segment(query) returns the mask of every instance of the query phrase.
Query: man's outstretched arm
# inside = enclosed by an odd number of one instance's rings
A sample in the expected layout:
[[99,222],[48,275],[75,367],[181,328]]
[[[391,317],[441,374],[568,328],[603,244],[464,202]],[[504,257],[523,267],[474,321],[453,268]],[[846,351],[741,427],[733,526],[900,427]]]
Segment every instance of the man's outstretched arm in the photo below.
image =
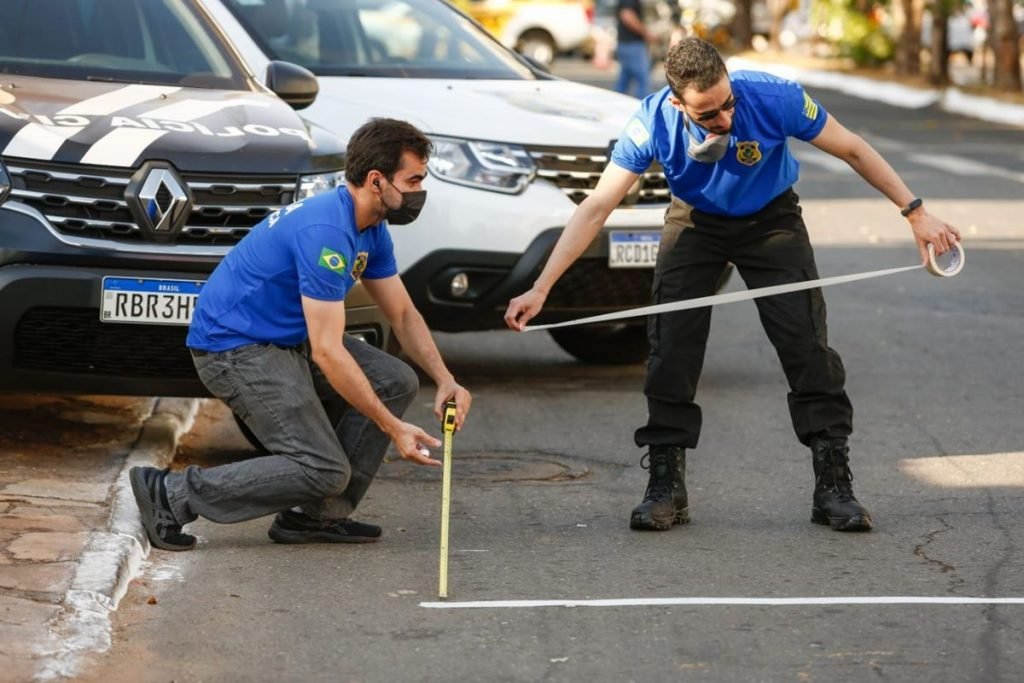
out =
[[[820,134],[811,141],[813,145],[849,164],[861,177],[887,197],[899,208],[905,207],[916,198],[888,162],[869,144],[861,137],[851,132],[830,115]],[[932,215],[922,205],[906,215],[924,263],[928,260],[927,244],[933,244],[936,252],[940,254],[951,248],[953,243],[960,240],[960,234],[957,229]]]
[[472,398],[468,390],[458,384],[446,365],[422,316],[415,307],[400,277],[395,275],[386,278],[362,280],[364,287],[388,319],[403,349],[417,365],[429,375],[437,387],[433,410],[440,421],[442,416],[444,403],[450,399],[456,402],[456,428],[460,430],[470,409]]
[[568,221],[540,275],[529,291],[511,300],[505,315],[505,322],[510,328],[520,331],[525,327],[527,322],[539,313],[550,291],[559,278],[593,241],[610,214],[620,203],[640,175],[626,170],[610,162],[603,172],[594,191],[578,206]]

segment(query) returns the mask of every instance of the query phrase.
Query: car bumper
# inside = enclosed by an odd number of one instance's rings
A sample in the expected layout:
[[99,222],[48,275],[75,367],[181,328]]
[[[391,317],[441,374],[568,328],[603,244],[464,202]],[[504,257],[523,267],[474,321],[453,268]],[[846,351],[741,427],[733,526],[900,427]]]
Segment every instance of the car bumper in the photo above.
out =
[[[108,277],[202,280],[212,271],[220,257],[186,258],[157,253],[121,253],[75,247],[55,238],[51,232],[28,214],[3,207],[0,216],[0,391],[35,391],[129,395],[204,396],[208,394],[197,377],[185,344],[187,326],[107,323],[100,320],[102,279]],[[347,313],[347,329],[381,348],[389,332],[376,307],[361,288]]]
[[[434,252],[404,273],[402,277],[417,307],[434,330],[451,332],[505,328],[503,318],[509,299],[528,290],[539,275],[562,231],[557,228],[543,231],[523,254],[462,250],[442,250]],[[549,294],[543,310],[534,323],[544,324],[627,309],[649,304],[653,277],[653,268],[609,268],[608,263],[608,230],[604,230],[577,261],[563,275]],[[469,286],[460,294],[453,293],[452,282],[457,277],[464,277]]]
[[[410,225],[391,228],[403,280],[415,304],[432,330],[451,332],[505,329],[503,318],[509,299],[528,290],[540,273],[563,229],[578,206],[557,186],[537,180],[522,195],[507,195],[436,181],[430,187],[429,198],[419,219]],[[612,212],[598,237],[558,281],[535,323],[556,322],[649,304],[653,268],[609,268],[609,232],[616,231],[661,233],[666,205],[657,205],[641,208],[621,207]],[[452,294],[452,279],[463,273],[470,284],[462,296]]]

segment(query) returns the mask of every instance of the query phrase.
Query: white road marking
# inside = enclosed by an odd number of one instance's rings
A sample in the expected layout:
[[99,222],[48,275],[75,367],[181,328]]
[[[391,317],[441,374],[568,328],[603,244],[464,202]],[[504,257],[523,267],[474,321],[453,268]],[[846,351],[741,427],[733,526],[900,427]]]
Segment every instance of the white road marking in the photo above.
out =
[[626,598],[616,599],[546,600],[502,600],[451,602],[420,602],[421,607],[435,609],[570,607],[623,607],[646,606],[800,606],[841,605],[896,605],[907,604],[963,606],[968,605],[1024,605],[1024,597],[986,598],[968,597],[900,596],[852,596],[848,597],[800,597],[778,598],[733,597]]
[[1024,173],[1016,172],[1005,168],[953,155],[909,153],[906,158],[916,163],[938,169],[952,174],[964,176],[992,176],[1024,183]]
[[855,174],[855,171],[845,162],[825,152],[813,147],[806,148],[801,147],[793,151],[800,164],[807,164],[819,167],[830,173],[843,174]]

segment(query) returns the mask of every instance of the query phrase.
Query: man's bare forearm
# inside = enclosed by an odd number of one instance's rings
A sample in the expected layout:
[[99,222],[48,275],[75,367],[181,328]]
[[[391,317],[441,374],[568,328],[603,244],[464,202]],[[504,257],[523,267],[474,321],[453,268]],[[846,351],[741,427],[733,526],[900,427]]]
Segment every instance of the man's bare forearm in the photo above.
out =
[[572,263],[581,256],[600,231],[610,212],[588,197],[578,208],[568,222],[557,242],[540,275],[535,282],[533,288],[547,294]]
[[402,423],[393,415],[376,394],[361,367],[343,346],[339,345],[334,349],[320,351],[314,350],[313,360],[324,374],[330,384],[346,402],[375,423],[390,437]]
[[403,314],[393,329],[404,350],[417,365],[439,386],[454,382],[454,377],[445,365],[434,340],[422,316],[415,308],[410,306]]

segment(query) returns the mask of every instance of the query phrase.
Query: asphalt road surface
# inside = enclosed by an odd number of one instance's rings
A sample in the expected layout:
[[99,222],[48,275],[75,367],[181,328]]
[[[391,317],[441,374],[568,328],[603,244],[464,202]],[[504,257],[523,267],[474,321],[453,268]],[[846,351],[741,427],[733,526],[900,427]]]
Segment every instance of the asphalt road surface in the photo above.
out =
[[[911,112],[821,91],[815,95],[841,120],[873,141],[931,206],[964,229],[969,260],[961,276],[943,280],[918,271],[826,289],[831,344],[843,355],[856,414],[851,459],[857,495],[875,514],[872,534],[840,534],[809,522],[813,480],[809,454],[795,439],[788,419],[785,379],[749,301],[716,308],[699,396],[706,420],[701,443],[687,458],[692,524],[659,533],[631,532],[627,521],[647,482],[631,433],[645,418],[641,366],[609,368],[577,364],[542,333],[437,335],[455,375],[475,393],[474,413],[455,441],[449,601],[437,609],[440,473],[397,462],[385,464],[358,516],[386,528],[382,543],[359,546],[279,546],[267,540],[268,518],[225,527],[200,520],[190,528],[202,538],[196,551],[178,554],[155,551],[117,614],[113,649],[92,665],[90,681],[666,681],[1012,681],[1024,665],[1024,576],[1022,374],[1024,235],[1018,216],[1024,207],[1024,155],[1019,131],[927,110]],[[913,264],[917,255],[895,210],[856,177],[803,147],[804,178],[799,185],[823,277]],[[203,419],[184,443],[180,460],[208,464],[251,455],[228,420]],[[584,602],[570,606],[468,602],[620,599],[613,607]],[[435,426],[426,385],[407,418]],[[1017,599],[1000,605],[973,599]]]

